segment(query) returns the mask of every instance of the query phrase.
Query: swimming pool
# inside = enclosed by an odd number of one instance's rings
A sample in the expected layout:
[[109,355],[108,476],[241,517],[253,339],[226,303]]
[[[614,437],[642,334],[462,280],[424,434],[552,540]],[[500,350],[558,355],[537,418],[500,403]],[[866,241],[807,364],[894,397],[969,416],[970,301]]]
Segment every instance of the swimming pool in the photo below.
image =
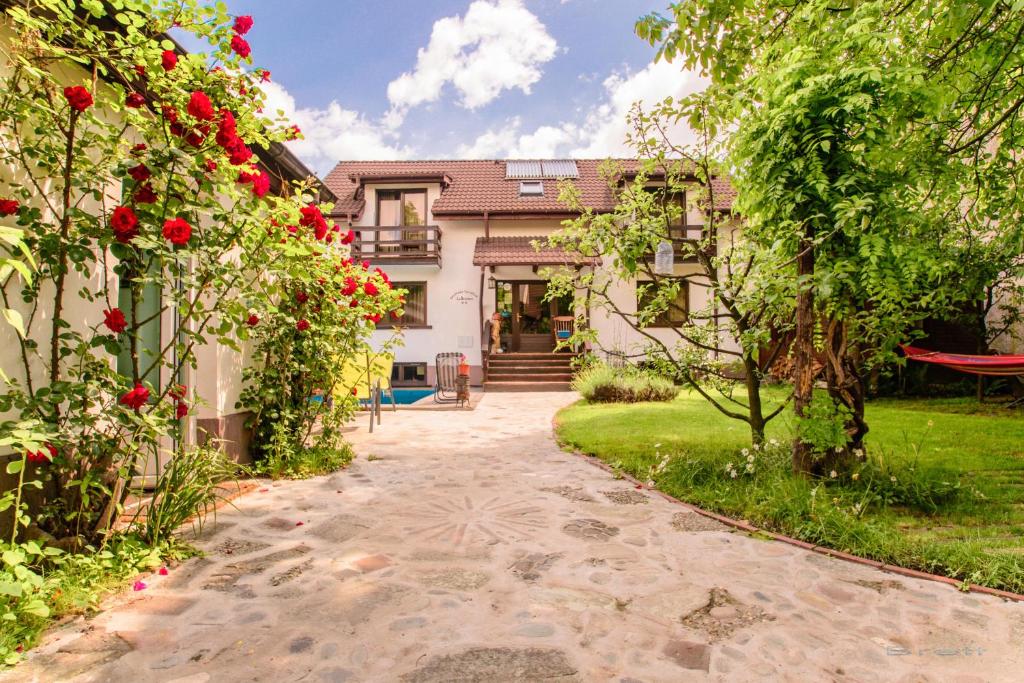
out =
[[[396,405],[408,405],[430,396],[434,393],[434,389],[430,388],[396,388],[393,390]],[[386,391],[382,393],[381,401],[383,404],[391,405],[390,395]]]

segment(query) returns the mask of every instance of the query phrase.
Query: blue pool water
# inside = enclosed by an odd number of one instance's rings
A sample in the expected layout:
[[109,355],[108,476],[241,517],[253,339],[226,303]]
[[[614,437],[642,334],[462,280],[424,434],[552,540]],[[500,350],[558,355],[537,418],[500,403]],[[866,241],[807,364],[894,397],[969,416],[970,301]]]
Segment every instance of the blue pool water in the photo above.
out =
[[[414,388],[395,388],[394,391],[395,404],[400,405],[406,405],[414,403],[424,398],[431,396],[434,392],[433,388],[428,389]],[[382,404],[391,405],[390,395],[386,391],[382,393]]]

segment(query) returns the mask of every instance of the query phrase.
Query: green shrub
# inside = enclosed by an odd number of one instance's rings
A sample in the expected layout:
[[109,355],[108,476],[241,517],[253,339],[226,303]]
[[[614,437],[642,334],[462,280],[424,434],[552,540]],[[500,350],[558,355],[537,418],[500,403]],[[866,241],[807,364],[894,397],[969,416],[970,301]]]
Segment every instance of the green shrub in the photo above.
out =
[[213,510],[222,494],[221,484],[234,478],[239,469],[219,448],[205,446],[180,452],[173,457],[158,476],[149,502],[132,521],[132,527],[149,545],[156,546],[169,537],[179,527],[194,517],[200,527],[207,514]]
[[275,479],[283,478],[302,479],[325,474],[338,470],[348,464],[353,459],[354,454],[349,445],[342,441],[333,446],[315,444],[308,446],[295,446],[294,437],[279,423],[274,425],[274,431],[269,443],[264,449],[264,457],[255,464],[254,471],[258,474],[269,476]]
[[645,370],[632,367],[615,368],[603,363],[597,363],[589,366],[577,374],[572,383],[572,388],[589,401],[596,402],[608,402],[631,403],[654,401],[671,401],[678,395],[678,389],[671,381]]

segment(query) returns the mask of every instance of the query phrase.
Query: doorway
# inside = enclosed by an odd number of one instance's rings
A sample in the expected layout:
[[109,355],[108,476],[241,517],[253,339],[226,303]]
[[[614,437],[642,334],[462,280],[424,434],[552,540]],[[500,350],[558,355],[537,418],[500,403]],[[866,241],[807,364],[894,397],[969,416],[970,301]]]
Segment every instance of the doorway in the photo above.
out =
[[555,346],[552,318],[562,315],[571,315],[573,307],[572,295],[568,295],[548,301],[544,300],[547,290],[547,281],[497,281],[495,309],[501,316],[501,336],[502,348],[507,352],[552,352]]

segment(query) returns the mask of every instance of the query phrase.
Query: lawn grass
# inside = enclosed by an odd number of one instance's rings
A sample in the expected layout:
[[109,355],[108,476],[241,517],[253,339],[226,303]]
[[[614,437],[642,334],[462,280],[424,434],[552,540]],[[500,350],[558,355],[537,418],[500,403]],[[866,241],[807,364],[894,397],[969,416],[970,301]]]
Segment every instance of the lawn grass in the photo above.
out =
[[[634,404],[574,404],[557,416],[558,436],[565,445],[597,457],[641,479],[652,478],[652,469],[665,456],[669,464],[653,477],[659,489],[681,499],[801,539],[879,560],[1016,592],[1024,592],[1024,411],[978,405],[971,399],[878,400],[868,404],[866,415],[871,430],[866,441],[872,464],[856,481],[845,474],[833,479],[809,481],[788,473],[786,446],[795,427],[789,410],[770,424],[767,434],[781,445],[755,454],[754,473],[742,473],[746,457],[740,451],[751,446],[747,425],[722,415],[695,393],[683,392],[674,402]],[[769,404],[783,399],[780,389],[767,390]],[[727,474],[727,464],[742,471],[734,480]]]

